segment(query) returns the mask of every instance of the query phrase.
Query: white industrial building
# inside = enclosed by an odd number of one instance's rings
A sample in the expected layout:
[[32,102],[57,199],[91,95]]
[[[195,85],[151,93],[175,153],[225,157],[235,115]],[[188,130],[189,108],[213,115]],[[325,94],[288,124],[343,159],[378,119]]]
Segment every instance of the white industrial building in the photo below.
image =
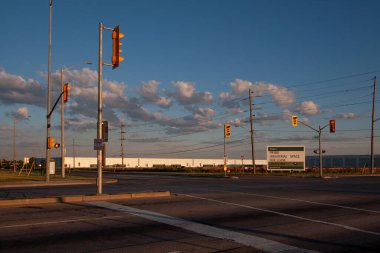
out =
[[[197,167],[203,167],[223,165],[224,162],[223,159],[200,159],[184,158],[180,159],[176,158],[124,158],[124,166],[128,168],[150,168],[157,167],[162,165],[169,166],[174,165],[172,166]],[[82,168],[97,167],[97,157],[65,157],[65,167],[72,168]],[[247,166],[252,165],[252,160],[232,159],[228,159],[227,166]],[[106,166],[110,167],[122,165],[122,158],[106,158]],[[266,160],[255,160],[255,164],[264,166],[268,165]]]

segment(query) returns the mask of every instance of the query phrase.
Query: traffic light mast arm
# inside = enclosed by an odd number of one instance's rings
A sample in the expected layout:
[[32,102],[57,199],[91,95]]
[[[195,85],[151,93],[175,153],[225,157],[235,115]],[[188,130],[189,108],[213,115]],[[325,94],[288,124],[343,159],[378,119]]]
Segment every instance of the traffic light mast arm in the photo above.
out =
[[[102,27],[103,29],[113,31],[114,28],[103,26]],[[104,61],[102,65],[104,66],[108,66],[112,67],[114,65],[110,63],[104,63]]]
[[328,124],[327,124],[321,128],[319,130],[309,125],[302,121],[299,120],[297,121],[305,126],[310,128],[315,131],[319,133],[321,131],[328,126],[330,125]]
[[64,93],[64,91],[62,91],[60,95],[52,108],[50,112],[47,116],[48,120],[51,116],[51,115],[53,112],[58,103],[62,97]]

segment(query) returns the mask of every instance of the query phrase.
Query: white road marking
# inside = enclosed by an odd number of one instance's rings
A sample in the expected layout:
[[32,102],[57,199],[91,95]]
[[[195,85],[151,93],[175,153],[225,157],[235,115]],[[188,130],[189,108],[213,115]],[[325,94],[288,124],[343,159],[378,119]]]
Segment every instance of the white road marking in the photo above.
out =
[[200,234],[216,238],[224,239],[228,239],[244,245],[253,247],[260,250],[271,253],[298,253],[302,252],[309,253],[317,253],[317,251],[308,250],[266,239],[233,231],[227,230],[182,219],[155,212],[144,210],[103,201],[98,201],[96,202],[87,202],[87,204],[94,206],[101,207],[126,213],[143,218],[188,230]]
[[333,226],[341,228],[348,230],[360,232],[364,233],[369,234],[380,236],[380,233],[361,229],[345,225],[318,220],[303,217],[289,214],[271,210],[240,204],[229,202],[217,200],[215,199],[205,198],[197,196],[185,194],[178,194],[180,195],[204,200],[218,203],[223,204],[237,206],[249,209],[251,209],[283,216],[307,221],[326,225]]
[[310,201],[299,199],[289,198],[281,197],[266,195],[257,194],[240,192],[230,191],[220,191],[223,192],[236,193],[238,194],[254,196],[261,197],[277,199],[285,200],[289,200],[299,202],[309,203],[312,204],[328,206],[335,207],[352,210],[364,212],[368,212],[380,214],[380,211],[365,209],[339,205],[326,203]]
[[100,220],[109,219],[126,217],[126,215],[117,216],[112,216],[96,217],[92,218],[74,219],[67,220],[53,221],[42,222],[23,224],[11,225],[1,226],[0,229],[12,228],[16,228],[32,226],[45,225],[51,225],[64,223],[79,222],[85,221]]

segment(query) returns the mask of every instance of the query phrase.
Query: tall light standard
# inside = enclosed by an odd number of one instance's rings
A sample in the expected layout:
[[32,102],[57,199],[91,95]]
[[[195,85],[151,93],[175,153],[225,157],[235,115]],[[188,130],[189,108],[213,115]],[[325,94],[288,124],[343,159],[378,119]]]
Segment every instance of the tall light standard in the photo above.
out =
[[[64,152],[65,148],[64,135],[64,100],[65,99],[61,98],[61,162],[62,178],[66,177],[65,176],[65,157]],[[91,64],[93,63],[88,61],[86,62],[74,65],[70,67],[65,68],[61,67],[60,69],[61,85],[61,91],[63,94],[64,90],[64,85],[63,72],[66,71],[67,71],[81,64]]]
[[[51,58],[52,38],[52,4],[53,0],[49,0],[49,27],[48,58],[48,73],[47,102],[47,115],[49,115],[51,106],[50,103],[50,93],[51,73]],[[50,137],[50,133],[51,121],[49,116],[47,116],[47,127],[46,136],[47,134],[46,143],[46,182],[48,183],[50,180],[50,150],[48,146],[48,141]]]

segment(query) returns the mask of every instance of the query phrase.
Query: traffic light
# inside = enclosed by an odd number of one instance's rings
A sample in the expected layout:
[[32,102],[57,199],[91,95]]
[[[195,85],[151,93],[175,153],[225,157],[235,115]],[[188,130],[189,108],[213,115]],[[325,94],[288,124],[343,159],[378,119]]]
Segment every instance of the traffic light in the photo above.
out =
[[48,137],[47,142],[48,149],[52,149],[54,147],[55,143],[55,138],[51,137]]
[[118,67],[120,62],[124,60],[124,58],[120,56],[120,53],[123,51],[119,49],[122,44],[120,41],[120,39],[124,37],[124,34],[120,33],[119,28],[119,26],[117,26],[113,29],[112,36],[112,68],[114,69]]
[[292,115],[292,126],[297,127],[298,123],[298,117],[296,115]]
[[54,146],[54,148],[58,149],[60,146],[60,144],[59,143],[55,143]]
[[225,138],[229,138],[231,134],[230,124],[225,124]]
[[102,138],[103,142],[108,142],[108,121],[102,121]]
[[64,103],[68,102],[69,94],[70,87],[69,84],[70,83],[66,83],[63,88],[63,99]]
[[336,129],[335,122],[335,120],[330,120],[330,133],[335,133]]

